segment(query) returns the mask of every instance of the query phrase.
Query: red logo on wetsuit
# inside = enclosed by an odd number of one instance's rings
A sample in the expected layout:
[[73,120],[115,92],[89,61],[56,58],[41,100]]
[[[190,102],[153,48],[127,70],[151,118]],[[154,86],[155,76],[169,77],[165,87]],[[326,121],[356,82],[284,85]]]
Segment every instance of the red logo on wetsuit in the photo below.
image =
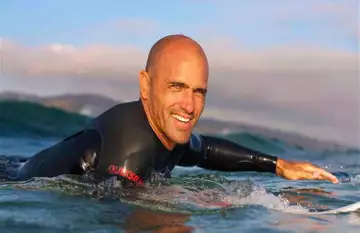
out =
[[133,172],[132,171],[127,169],[124,167],[119,166],[115,165],[110,165],[108,169],[108,170],[110,174],[119,175],[124,177],[138,184],[143,184],[143,182],[141,178]]

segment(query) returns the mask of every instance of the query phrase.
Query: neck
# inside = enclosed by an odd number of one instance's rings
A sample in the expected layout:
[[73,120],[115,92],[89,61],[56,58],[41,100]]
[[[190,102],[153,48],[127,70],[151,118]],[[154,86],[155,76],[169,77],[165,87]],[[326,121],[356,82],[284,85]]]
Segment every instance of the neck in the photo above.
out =
[[174,142],[167,138],[155,124],[152,116],[148,105],[146,101],[141,98],[141,100],[146,116],[149,123],[152,129],[156,135],[162,143],[167,149],[171,151],[174,148],[175,144]]

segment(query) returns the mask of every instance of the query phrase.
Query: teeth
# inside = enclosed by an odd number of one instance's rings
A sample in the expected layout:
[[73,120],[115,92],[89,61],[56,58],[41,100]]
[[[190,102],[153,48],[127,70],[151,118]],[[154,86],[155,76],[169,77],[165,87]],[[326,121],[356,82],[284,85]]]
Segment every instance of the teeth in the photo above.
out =
[[190,119],[179,116],[180,115],[173,114],[173,117],[178,120],[182,122],[186,123],[190,121]]

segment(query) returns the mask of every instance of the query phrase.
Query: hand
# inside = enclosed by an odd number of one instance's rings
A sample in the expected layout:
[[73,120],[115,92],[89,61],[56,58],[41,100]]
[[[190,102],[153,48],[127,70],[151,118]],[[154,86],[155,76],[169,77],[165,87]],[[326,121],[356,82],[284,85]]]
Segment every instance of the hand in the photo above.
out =
[[277,163],[276,172],[277,175],[290,180],[327,180],[335,184],[339,183],[338,179],[335,176],[328,172],[310,163],[306,162],[299,162],[287,161],[282,159],[278,159]]

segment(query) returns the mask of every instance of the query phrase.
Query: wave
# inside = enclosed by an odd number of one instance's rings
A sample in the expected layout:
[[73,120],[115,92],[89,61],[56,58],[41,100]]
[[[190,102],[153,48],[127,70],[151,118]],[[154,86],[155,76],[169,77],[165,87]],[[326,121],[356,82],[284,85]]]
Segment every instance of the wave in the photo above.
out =
[[248,148],[249,148],[262,152],[277,155],[286,153],[289,150],[297,150],[296,148],[278,139],[274,139],[268,138],[258,134],[253,134],[244,132],[242,133],[231,133],[223,135],[217,135],[239,144]]
[[[31,137],[35,136],[46,137],[65,137],[73,133],[87,125],[92,119],[91,117],[69,112],[53,107],[49,107],[36,103],[24,101],[0,101],[0,136],[20,136]],[[235,142],[254,149],[269,153],[278,154],[283,154],[288,149],[289,145],[277,139],[271,139],[263,137],[262,136],[248,133],[233,133],[229,134],[220,134],[215,136],[224,137]]]
[[46,137],[64,137],[75,132],[83,127],[91,121],[90,117],[68,112],[57,108],[44,106],[39,104],[23,101],[9,101],[0,101],[0,136],[25,137],[31,137],[35,136]]
[[[66,111],[58,108],[45,106],[40,104],[27,101],[5,100],[0,102],[0,137],[26,137],[30,138],[34,137],[51,138],[49,137],[60,139],[68,136],[76,132],[86,126],[93,118],[88,116]],[[304,155],[311,158],[311,152],[305,148],[291,145],[277,138],[271,138],[259,134],[244,132],[234,132],[225,134],[219,132],[219,134],[212,134],[218,137],[222,137],[239,144],[257,151],[278,156],[289,156],[293,158],[297,158],[302,159]],[[333,157],[334,154],[354,154],[359,155],[360,151],[350,149],[347,151],[324,151],[321,157]],[[317,158],[319,153],[315,153]]]

